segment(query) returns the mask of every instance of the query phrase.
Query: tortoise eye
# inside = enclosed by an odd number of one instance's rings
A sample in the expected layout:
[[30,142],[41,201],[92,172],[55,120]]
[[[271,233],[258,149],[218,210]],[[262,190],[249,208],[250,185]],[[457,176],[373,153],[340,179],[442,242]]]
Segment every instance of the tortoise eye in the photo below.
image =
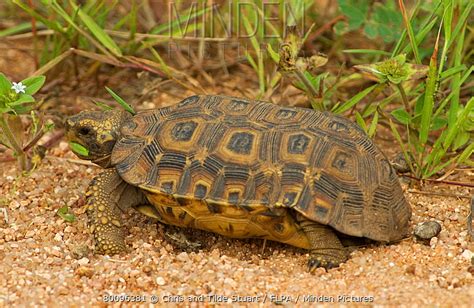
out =
[[91,129],[88,127],[81,127],[78,132],[81,135],[85,136],[90,134],[91,133]]

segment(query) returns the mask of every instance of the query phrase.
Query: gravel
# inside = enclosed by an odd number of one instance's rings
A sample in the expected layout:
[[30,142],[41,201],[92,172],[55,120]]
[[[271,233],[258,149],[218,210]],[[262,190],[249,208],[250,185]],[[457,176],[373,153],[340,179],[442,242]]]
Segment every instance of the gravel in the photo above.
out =
[[[443,230],[426,244],[410,238],[391,245],[373,245],[357,249],[351,253],[351,258],[339,268],[326,272],[319,268],[313,276],[305,271],[308,252],[278,243],[267,242],[262,253],[263,242],[259,240],[235,240],[199,231],[184,231],[190,236],[204,244],[197,252],[179,249],[163,238],[167,228],[132,210],[124,214],[128,233],[126,240],[130,248],[128,254],[111,257],[92,254],[92,241],[87,228],[84,204],[84,192],[88,182],[101,170],[93,166],[80,164],[67,149],[65,142],[52,150],[40,166],[27,177],[17,177],[15,163],[3,163],[0,174],[0,306],[64,305],[73,306],[101,305],[106,301],[136,301],[141,303],[162,302],[166,301],[191,306],[203,306],[211,303],[237,302],[243,305],[251,303],[267,306],[277,303],[305,306],[332,301],[341,303],[366,302],[378,305],[403,305],[471,306],[474,301],[474,266],[472,262],[474,246],[465,230],[469,199],[405,193],[413,208],[412,227],[424,221],[435,220],[441,224]],[[425,185],[423,190],[469,195],[470,190],[439,185]],[[66,205],[77,220],[71,223],[57,215],[57,210]]]

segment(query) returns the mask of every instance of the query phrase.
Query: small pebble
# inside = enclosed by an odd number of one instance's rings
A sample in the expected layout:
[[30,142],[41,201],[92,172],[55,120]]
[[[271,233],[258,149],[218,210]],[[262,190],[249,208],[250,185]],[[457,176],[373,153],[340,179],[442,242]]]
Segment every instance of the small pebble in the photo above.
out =
[[176,258],[180,261],[183,262],[185,262],[189,260],[189,257],[187,253],[185,252],[181,252],[183,253],[178,254]]
[[474,254],[470,250],[466,249],[462,254],[462,257],[466,259],[466,260],[470,260],[472,259]]
[[424,222],[416,226],[414,233],[416,237],[422,240],[429,240],[439,234],[441,230],[441,226],[438,222],[434,221],[427,221],[429,222]]
[[93,276],[94,272],[94,270],[92,268],[84,266],[81,266],[77,268],[74,273],[80,277],[84,277],[83,276],[90,278]]
[[472,265],[468,267],[467,270],[470,274],[474,275],[474,265],[473,267]]
[[73,246],[70,250],[71,250],[71,256],[75,259],[80,259],[85,257],[88,256],[90,251],[88,246],[86,245],[75,245],[77,246]]
[[156,278],[156,283],[161,286],[165,285],[166,282],[165,281],[163,277],[160,276]]
[[144,267],[143,265],[142,271],[146,274],[150,274],[152,272],[152,268],[150,266],[146,265]]
[[406,269],[406,273],[410,274],[415,275],[416,271],[416,265],[414,264],[410,264]]

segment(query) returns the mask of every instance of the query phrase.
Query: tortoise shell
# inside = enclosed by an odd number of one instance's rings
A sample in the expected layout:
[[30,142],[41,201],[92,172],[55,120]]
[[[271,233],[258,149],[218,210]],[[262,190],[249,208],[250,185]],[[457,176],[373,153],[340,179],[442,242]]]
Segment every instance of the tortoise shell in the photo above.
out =
[[260,237],[308,248],[308,242],[293,218],[297,212],[309,219],[330,226],[344,234],[388,242],[398,240],[405,236],[412,210],[404,197],[397,176],[385,156],[358,126],[344,118],[303,108],[281,107],[270,103],[223,96],[192,96],[173,106],[139,113],[121,127],[122,138],[117,141],[112,154],[112,163],[126,182],[143,190],[154,207],[144,206],[138,210],[169,224],[198,228],[234,237]]

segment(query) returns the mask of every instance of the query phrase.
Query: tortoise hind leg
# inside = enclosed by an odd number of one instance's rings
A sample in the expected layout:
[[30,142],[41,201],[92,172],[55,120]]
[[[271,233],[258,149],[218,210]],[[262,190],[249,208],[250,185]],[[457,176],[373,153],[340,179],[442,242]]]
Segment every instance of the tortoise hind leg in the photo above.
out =
[[348,257],[348,254],[342,244],[338,237],[332,228],[328,226],[306,219],[299,213],[297,219],[299,224],[309,240],[311,246],[310,251],[310,255],[308,263],[308,269],[311,273],[318,267],[322,267],[326,269],[337,267],[342,263],[346,261]]
[[112,255],[126,251],[125,236],[122,226],[123,226],[121,215],[126,208],[145,202],[143,194],[137,188],[133,187],[122,180],[115,169],[111,168],[104,171],[92,180],[86,192],[86,199],[87,213],[89,220],[90,229],[96,241],[96,251],[99,253]]

